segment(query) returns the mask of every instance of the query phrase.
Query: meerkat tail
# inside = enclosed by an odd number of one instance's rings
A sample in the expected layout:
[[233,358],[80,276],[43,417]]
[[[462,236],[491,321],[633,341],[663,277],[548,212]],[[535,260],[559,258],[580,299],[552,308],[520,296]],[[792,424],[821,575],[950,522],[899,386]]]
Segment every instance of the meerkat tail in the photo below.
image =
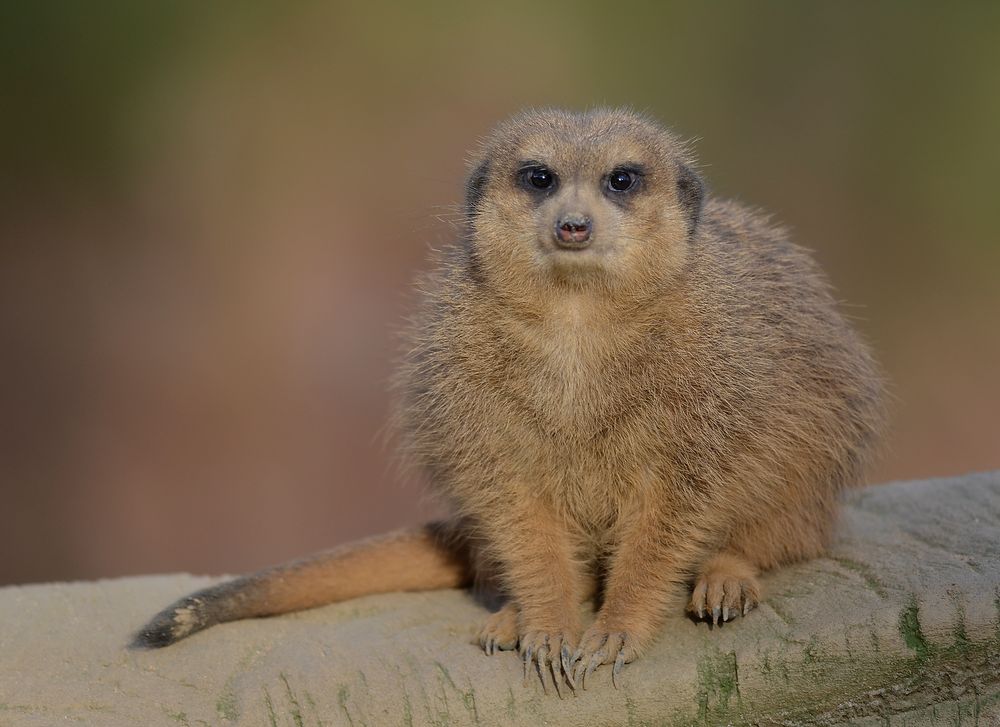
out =
[[450,527],[442,523],[432,523],[351,543],[203,589],[179,600],[159,613],[135,635],[133,647],[157,648],[169,645],[198,631],[223,622],[291,612],[371,594],[399,591],[429,590],[461,586],[470,581],[470,565],[463,547],[452,538]]

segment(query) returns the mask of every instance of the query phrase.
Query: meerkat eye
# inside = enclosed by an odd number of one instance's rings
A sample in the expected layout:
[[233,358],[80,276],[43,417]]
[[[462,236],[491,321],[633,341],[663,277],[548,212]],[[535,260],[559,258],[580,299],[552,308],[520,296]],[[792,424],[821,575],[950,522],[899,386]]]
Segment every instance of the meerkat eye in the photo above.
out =
[[544,190],[550,189],[555,183],[555,175],[548,169],[543,167],[539,167],[527,171],[527,180],[531,186],[537,189]]
[[607,184],[609,189],[615,192],[625,192],[633,188],[637,179],[637,175],[625,169],[616,169],[609,175]]
[[525,160],[518,165],[516,182],[521,188],[541,196],[546,196],[554,191],[559,186],[559,178],[557,174],[543,163],[536,160]]

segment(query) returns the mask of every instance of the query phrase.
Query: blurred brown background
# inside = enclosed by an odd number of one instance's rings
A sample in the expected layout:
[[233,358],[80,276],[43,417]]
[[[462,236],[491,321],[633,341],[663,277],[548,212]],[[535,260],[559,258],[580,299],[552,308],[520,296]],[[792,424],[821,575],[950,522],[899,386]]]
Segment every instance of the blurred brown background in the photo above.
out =
[[398,483],[378,436],[388,409],[385,385],[395,348],[394,334],[410,305],[409,282],[425,262],[426,249],[448,241],[467,151],[496,121],[527,105],[627,104],[651,112],[697,143],[705,173],[716,192],[770,209],[820,258],[892,377],[896,399],[891,446],[873,481],[1000,467],[1000,283],[997,183],[1000,171],[1000,3],[798,3],[612,4],[607,2],[401,5],[294,2],[177,2],[7,3],[0,12],[0,583],[97,577],[160,571],[229,572],[249,569],[427,517],[418,483]]

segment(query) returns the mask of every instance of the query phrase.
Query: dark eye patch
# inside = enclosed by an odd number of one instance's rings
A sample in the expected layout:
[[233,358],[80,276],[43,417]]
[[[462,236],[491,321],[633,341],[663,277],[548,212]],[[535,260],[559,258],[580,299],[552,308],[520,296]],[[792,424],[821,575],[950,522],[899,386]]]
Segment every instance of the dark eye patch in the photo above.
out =
[[678,166],[677,177],[677,194],[682,207],[685,211],[688,220],[689,232],[693,232],[699,220],[705,195],[705,187],[700,177],[686,163]]
[[471,216],[477,209],[483,197],[490,172],[490,162],[488,159],[480,162],[468,177],[466,185],[466,214]]

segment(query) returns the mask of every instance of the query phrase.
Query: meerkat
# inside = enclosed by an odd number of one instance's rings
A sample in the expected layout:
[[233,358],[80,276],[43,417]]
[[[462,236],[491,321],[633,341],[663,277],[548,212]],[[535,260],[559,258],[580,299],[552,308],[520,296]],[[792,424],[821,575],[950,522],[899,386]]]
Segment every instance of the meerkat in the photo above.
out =
[[[452,514],[449,520],[362,541],[202,590],[166,608],[137,634],[137,645],[162,647],[216,623],[298,610],[373,593],[491,584],[508,599],[478,634],[486,653],[518,649],[526,671],[577,688],[599,666],[609,664],[616,687],[622,667],[646,650],[673,608],[717,624],[747,613],[761,601],[760,571],[821,554],[833,528],[840,491],[859,481],[883,426],[883,379],[868,349],[845,320],[817,263],[764,215],[708,193],[687,145],[651,120],[626,110],[602,109],[581,113],[547,110],[526,111],[497,127],[472,160],[459,239],[439,256],[437,269],[423,282],[424,300],[411,328],[396,387],[400,403],[395,421],[405,459],[421,468]],[[594,621],[583,628],[580,604],[598,596]]]

